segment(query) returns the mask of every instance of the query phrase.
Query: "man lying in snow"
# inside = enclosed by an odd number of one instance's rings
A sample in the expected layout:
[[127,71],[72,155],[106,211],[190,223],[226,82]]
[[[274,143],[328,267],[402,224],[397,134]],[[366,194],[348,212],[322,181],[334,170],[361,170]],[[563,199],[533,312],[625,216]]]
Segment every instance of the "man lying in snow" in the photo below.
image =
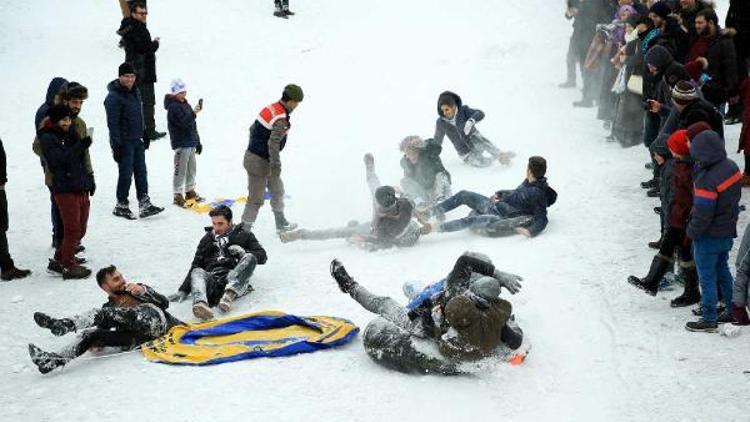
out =
[[[339,260],[332,261],[330,271],[342,291],[348,294],[366,309],[381,316],[369,324],[365,330],[363,342],[368,354],[379,363],[390,368],[404,372],[434,372],[442,374],[456,374],[461,372],[459,363],[477,360],[494,355],[502,345],[514,350],[522,345],[523,333],[513,320],[511,303],[498,297],[502,286],[513,294],[519,291],[521,277],[496,270],[488,257],[482,254],[467,252],[458,259],[445,281],[445,287],[442,292],[411,311],[390,298],[375,295],[352,278]],[[431,351],[429,346],[437,346],[437,350]]]
[[192,312],[198,319],[207,320],[215,317],[210,307],[218,306],[222,312],[229,312],[235,299],[252,291],[250,280],[256,266],[264,264],[267,260],[267,254],[252,232],[241,223],[235,226],[232,222],[232,210],[227,206],[221,205],[209,212],[212,222],[212,227],[206,227],[206,233],[199,243],[189,271],[177,293],[171,296],[169,300],[182,301],[192,292],[193,303]]
[[393,247],[409,247],[414,245],[422,234],[430,231],[430,226],[423,222],[412,201],[404,197],[400,197],[392,186],[381,186],[379,179],[374,170],[374,158],[370,153],[364,156],[367,182],[373,199],[373,217],[371,222],[360,224],[354,221],[344,227],[316,230],[301,229],[283,232],[279,234],[281,240],[286,243],[298,240],[324,240],[338,238],[344,238],[361,247],[368,250],[375,250]]
[[515,232],[530,237],[535,236],[542,232],[548,223],[547,214],[547,208],[556,202],[557,194],[548,184],[545,176],[547,167],[546,159],[539,156],[531,156],[528,163],[526,180],[515,190],[501,190],[496,192],[493,197],[488,198],[480,194],[468,191],[462,191],[433,207],[433,214],[440,220],[444,220],[444,213],[463,205],[469,206],[475,213],[460,219],[441,223],[435,227],[436,231],[447,232],[463,230],[469,228],[484,228],[491,229],[494,225],[505,226],[508,222],[503,220],[525,216],[532,216],[531,222],[524,226],[514,228]]
[[165,310],[170,306],[167,299],[145,284],[128,282],[113,264],[112,265],[98,270],[96,277],[99,287],[107,293],[108,301],[99,309],[93,309],[85,313],[66,318],[56,319],[40,312],[34,313],[34,320],[40,327],[49,329],[56,336],[61,336],[71,332],[80,332],[75,342],[59,352],[46,352],[29,343],[29,353],[33,362],[43,374],[62,366],[92,348],[99,347],[117,347],[127,351],[145,342],[150,341],[162,335],[174,326],[184,324]]

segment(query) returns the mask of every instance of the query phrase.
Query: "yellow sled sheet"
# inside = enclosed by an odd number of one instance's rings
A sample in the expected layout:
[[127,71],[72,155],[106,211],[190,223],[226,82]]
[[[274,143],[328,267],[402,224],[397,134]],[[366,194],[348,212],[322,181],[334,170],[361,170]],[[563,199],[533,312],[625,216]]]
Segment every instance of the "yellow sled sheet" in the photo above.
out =
[[359,333],[359,328],[348,320],[325,316],[300,317],[276,311],[263,311],[199,324],[173,327],[170,331],[161,337],[142,345],[142,350],[146,358],[151,361],[171,364],[194,365],[208,365],[254,358],[288,356],[301,353],[309,353],[342,345],[352,340]]

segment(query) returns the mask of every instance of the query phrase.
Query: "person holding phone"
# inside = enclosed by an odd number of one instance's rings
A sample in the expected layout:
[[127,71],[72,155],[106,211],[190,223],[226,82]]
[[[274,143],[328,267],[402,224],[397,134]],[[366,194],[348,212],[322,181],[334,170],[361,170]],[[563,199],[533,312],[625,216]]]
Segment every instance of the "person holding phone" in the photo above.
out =
[[195,192],[195,178],[197,169],[196,162],[196,154],[200,155],[203,149],[197,129],[196,119],[202,108],[202,98],[196,107],[192,107],[187,100],[187,85],[179,78],[173,80],[170,85],[170,93],[164,96],[164,107],[167,111],[168,129],[172,148],[174,152],[173,192],[174,196],[173,204],[182,207],[186,207],[188,201],[201,202],[205,200]]

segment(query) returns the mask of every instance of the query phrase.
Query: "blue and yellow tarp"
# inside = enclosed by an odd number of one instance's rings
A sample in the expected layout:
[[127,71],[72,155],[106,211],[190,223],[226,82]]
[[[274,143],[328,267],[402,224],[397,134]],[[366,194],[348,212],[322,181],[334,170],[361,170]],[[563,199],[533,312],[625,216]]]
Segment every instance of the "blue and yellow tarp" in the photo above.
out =
[[141,346],[147,360],[164,363],[191,365],[208,365],[262,357],[273,357],[288,356],[301,353],[309,353],[342,345],[352,340],[359,333],[359,328],[348,320],[325,316],[300,317],[276,311],[265,311],[241,315],[236,317],[187,326],[176,326],[163,336]]
[[[212,202],[198,202],[193,199],[186,200],[186,208],[195,212],[203,214],[208,213],[215,208],[221,205],[231,207],[236,203],[243,203],[247,202],[247,198],[243,196],[243,197],[225,199],[227,198],[217,198]],[[271,200],[271,193],[268,191],[264,191],[264,200]],[[286,200],[290,198],[290,195],[285,195]]]

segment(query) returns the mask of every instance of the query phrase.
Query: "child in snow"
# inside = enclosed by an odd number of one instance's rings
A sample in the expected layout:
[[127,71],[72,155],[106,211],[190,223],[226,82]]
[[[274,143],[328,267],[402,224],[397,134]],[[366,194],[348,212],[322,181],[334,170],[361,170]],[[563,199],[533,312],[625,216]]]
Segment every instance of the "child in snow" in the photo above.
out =
[[186,84],[180,79],[174,79],[170,85],[171,93],[164,96],[164,107],[167,111],[168,127],[170,138],[171,146],[175,153],[174,158],[173,190],[174,196],[173,203],[180,207],[186,207],[186,201],[202,202],[204,200],[195,192],[196,160],[195,155],[202,153],[202,146],[197,129],[196,119],[202,108],[201,100],[195,107],[191,107],[186,98],[187,92]]
[[[461,98],[453,92],[445,91],[439,95],[437,111],[439,116],[436,122],[434,139],[440,146],[446,134],[453,144],[460,157],[468,164],[475,167],[487,167],[495,160],[507,165],[516,154],[509,152],[502,152],[486,138],[475,128],[475,124],[483,119],[485,115],[481,110],[474,110],[463,104]],[[484,156],[485,151],[492,157]]]
[[367,153],[364,158],[367,181],[373,200],[373,217],[370,223],[359,224],[355,220],[344,227],[318,230],[301,229],[283,232],[279,234],[281,240],[285,243],[300,240],[325,240],[337,238],[343,238],[360,247],[371,251],[393,247],[409,247],[415,245],[421,235],[429,232],[431,228],[415,209],[414,204],[407,198],[398,196],[396,189],[391,186],[382,186],[374,169],[374,159],[372,154]]
[[439,155],[442,149],[440,144],[431,139],[424,140],[418,136],[408,136],[401,141],[400,150],[404,154],[400,163],[405,175],[401,180],[401,187],[405,196],[414,201],[417,208],[422,209],[433,206],[437,203],[444,200],[451,195],[451,182],[450,175],[443,165]]
[[533,156],[529,158],[526,178],[519,187],[514,190],[499,190],[490,198],[474,192],[462,191],[444,201],[433,208],[433,214],[442,220],[445,213],[462,205],[469,207],[476,213],[460,219],[441,223],[436,227],[436,231],[449,232],[463,230],[468,228],[487,227],[497,224],[505,224],[506,220],[527,216],[531,216],[532,220],[524,226],[515,227],[515,232],[528,237],[533,237],[542,232],[548,223],[547,214],[547,208],[556,202],[557,194],[548,184],[545,176],[547,167],[546,160],[539,156]]
[[43,374],[63,366],[92,348],[99,347],[118,347],[124,350],[132,349],[145,342],[150,341],[162,335],[174,326],[184,324],[165,310],[170,306],[167,299],[145,284],[128,282],[113,264],[112,265],[99,270],[96,275],[98,285],[108,295],[108,302],[98,309],[93,309],[85,313],[66,318],[57,319],[40,312],[34,313],[34,319],[37,325],[50,330],[53,335],[61,336],[71,332],[79,332],[79,336],[71,345],[56,353],[43,351],[34,345],[29,343],[29,353],[33,362]]

